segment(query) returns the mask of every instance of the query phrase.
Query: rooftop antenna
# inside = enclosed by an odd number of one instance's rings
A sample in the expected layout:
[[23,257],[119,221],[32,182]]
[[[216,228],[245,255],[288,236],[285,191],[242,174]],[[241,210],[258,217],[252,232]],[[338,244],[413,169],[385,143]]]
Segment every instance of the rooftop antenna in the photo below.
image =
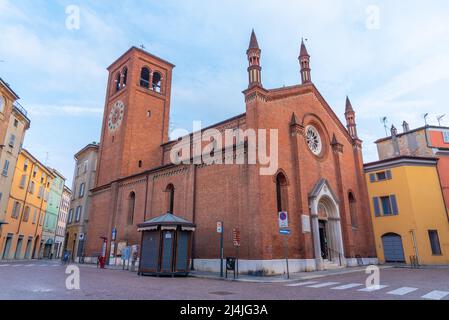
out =
[[385,131],[386,136],[388,136],[388,130],[387,123],[388,119],[385,115],[381,120],[382,124],[383,123]]
[[140,48],[144,50],[146,49],[146,48],[143,43],[142,45],[141,43]]
[[437,117],[437,120],[440,127],[441,127],[441,120],[447,115],[445,114],[442,115]]
[[425,126],[429,125],[427,123],[427,118],[429,115],[429,113],[425,113],[423,116],[425,122]]

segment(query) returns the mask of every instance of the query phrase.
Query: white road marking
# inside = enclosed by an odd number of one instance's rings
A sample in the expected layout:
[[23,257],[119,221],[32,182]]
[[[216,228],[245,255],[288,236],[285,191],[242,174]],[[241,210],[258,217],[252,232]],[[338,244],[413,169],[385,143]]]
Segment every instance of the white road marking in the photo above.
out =
[[310,288],[321,288],[331,286],[337,285],[340,283],[338,282],[324,282],[326,283],[315,284],[317,285],[313,285],[307,286]]
[[357,290],[359,291],[364,292],[371,292],[383,289],[389,286],[387,285],[377,285],[379,286],[374,286],[368,287],[361,289]]
[[408,294],[417,290],[418,290],[418,288],[408,287],[404,287],[388,292],[387,293],[387,294],[396,295],[402,296]]
[[439,291],[435,290],[423,296],[422,297],[422,298],[427,299],[436,300],[440,300],[449,295],[449,292],[443,291]]
[[4,265],[0,265],[0,267],[4,267],[9,265],[6,264],[2,264]]
[[318,283],[318,281],[306,281],[308,282],[304,282],[289,284],[285,286],[289,287],[293,287],[304,286]]
[[14,267],[17,267],[24,266],[20,264],[11,265]]
[[350,284],[344,285],[331,288],[331,289],[336,290],[344,290],[357,287],[361,286],[364,284],[356,283],[352,283]]

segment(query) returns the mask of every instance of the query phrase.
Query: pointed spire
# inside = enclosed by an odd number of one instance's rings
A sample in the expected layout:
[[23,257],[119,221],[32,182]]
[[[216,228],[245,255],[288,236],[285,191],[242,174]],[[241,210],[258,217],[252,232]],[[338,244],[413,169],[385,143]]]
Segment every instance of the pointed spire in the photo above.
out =
[[345,113],[354,112],[354,110],[352,106],[351,102],[348,96],[346,96],[346,106]]
[[304,40],[302,37],[300,51],[300,56],[298,57],[310,57],[310,55],[309,55],[306,47],[304,41]]
[[253,28],[251,34],[249,47],[247,51],[247,56],[249,64],[248,70],[249,78],[249,87],[258,86],[262,86],[261,75],[261,71],[262,69],[260,65],[260,59],[261,53],[255,33]]
[[301,78],[302,84],[311,83],[311,76],[310,59],[310,55],[309,55],[303,39],[301,41],[300,54],[298,59],[300,64],[300,68]]
[[290,124],[291,126],[298,125],[299,125],[299,119],[298,119],[296,114],[294,113],[293,112]]
[[248,50],[251,49],[259,49],[259,47],[256,35],[254,31],[254,29],[252,29],[252,33],[251,34],[249,46]]

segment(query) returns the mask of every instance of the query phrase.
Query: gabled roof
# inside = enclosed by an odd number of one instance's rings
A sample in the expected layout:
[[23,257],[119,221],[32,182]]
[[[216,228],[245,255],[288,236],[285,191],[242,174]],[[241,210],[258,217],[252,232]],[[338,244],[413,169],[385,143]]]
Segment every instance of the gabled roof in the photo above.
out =
[[146,221],[143,223],[138,225],[139,228],[162,225],[167,226],[169,225],[174,226],[174,225],[179,226],[193,226],[195,225],[191,222],[183,218],[176,216],[175,215],[170,213],[167,213],[160,216],[151,219]]

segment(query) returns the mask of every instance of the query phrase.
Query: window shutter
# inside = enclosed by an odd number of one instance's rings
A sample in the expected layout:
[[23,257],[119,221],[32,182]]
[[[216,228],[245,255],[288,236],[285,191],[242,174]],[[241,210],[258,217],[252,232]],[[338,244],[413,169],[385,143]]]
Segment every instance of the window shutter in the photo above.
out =
[[373,199],[374,205],[375,216],[378,217],[382,216],[381,215],[379,203],[379,199],[378,197],[374,197]]
[[371,173],[370,176],[370,181],[371,183],[376,182],[376,175],[373,173]]
[[394,215],[398,215],[398,209],[397,200],[395,195],[391,195],[390,197],[393,213]]
[[391,170],[387,170],[386,173],[386,177],[388,180],[392,179],[392,174]]

